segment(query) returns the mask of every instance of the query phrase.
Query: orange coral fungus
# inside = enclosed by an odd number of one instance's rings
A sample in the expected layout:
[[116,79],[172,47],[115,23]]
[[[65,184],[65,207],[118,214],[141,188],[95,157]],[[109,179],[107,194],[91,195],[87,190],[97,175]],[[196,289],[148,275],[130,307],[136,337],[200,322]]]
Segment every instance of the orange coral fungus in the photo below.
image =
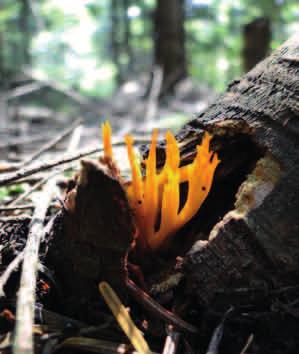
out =
[[[135,213],[136,223],[138,230],[138,242],[142,248],[148,247],[153,250],[157,250],[165,245],[175,233],[195,215],[208,195],[211,187],[215,170],[220,161],[218,159],[217,154],[209,149],[211,137],[207,132],[203,137],[201,145],[197,145],[197,153],[193,162],[187,166],[179,167],[180,161],[180,155],[177,141],[171,132],[167,132],[165,136],[166,140],[166,158],[164,166],[160,172],[157,172],[156,165],[156,148],[158,136],[157,130],[154,130],[148,158],[145,162],[145,175],[143,178],[133,147],[133,139],[129,134],[125,138],[128,155],[132,172],[132,180],[130,184],[127,188],[127,193],[130,204]],[[111,132],[105,124],[103,130],[104,150],[105,156],[111,154],[112,158],[111,139]],[[180,185],[183,181],[188,183],[188,193],[185,203],[180,210]],[[157,224],[160,219],[159,226]]]

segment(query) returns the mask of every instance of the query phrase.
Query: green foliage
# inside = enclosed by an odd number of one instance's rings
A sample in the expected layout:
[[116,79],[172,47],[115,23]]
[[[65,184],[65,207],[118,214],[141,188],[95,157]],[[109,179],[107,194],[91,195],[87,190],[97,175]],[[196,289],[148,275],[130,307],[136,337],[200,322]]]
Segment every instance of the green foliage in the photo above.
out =
[[[118,10],[111,9],[112,0],[74,0],[70,1],[48,0],[33,1],[23,0],[1,0],[0,15],[0,74],[6,76],[13,74],[28,65],[46,78],[57,80],[70,87],[78,88],[82,92],[94,97],[110,95],[116,87],[116,81],[120,72],[125,78],[151,69],[153,50],[152,15],[155,5],[155,0],[138,1],[130,0],[117,2]],[[259,16],[268,16],[272,22],[273,36],[272,49],[280,44],[298,28],[299,6],[297,0],[200,0],[186,0],[186,43],[189,68],[189,73],[200,81],[209,85],[219,91],[223,90],[228,82],[241,74],[242,29],[245,24]],[[113,53],[112,38],[113,31],[116,31],[116,45],[119,53],[117,62]],[[127,29],[129,33],[129,43],[125,43]],[[125,13],[124,4],[128,7]]]
[[17,184],[15,185],[14,185],[6,187],[1,187],[0,190],[0,202],[8,198],[9,197],[15,197],[24,192],[25,184]]

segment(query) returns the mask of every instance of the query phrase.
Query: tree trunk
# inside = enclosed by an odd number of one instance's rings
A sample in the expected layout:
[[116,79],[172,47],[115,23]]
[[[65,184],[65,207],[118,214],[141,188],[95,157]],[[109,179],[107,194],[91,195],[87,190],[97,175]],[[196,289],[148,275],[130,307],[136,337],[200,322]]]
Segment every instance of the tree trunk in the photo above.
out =
[[163,68],[163,85],[162,92],[166,89],[172,89],[175,83],[186,75],[187,71],[185,51],[184,11],[184,0],[157,0],[154,18],[154,46],[155,64]]
[[110,28],[111,44],[111,54],[113,62],[115,65],[117,70],[116,79],[118,86],[122,81],[122,70],[120,60],[120,55],[121,49],[120,51],[119,33],[120,29],[119,12],[119,6],[120,2],[116,0],[111,0],[110,3],[110,22],[111,30]]
[[30,47],[31,43],[32,31],[30,24],[31,18],[31,11],[30,6],[28,0],[21,0],[21,6],[19,22],[19,27],[22,34],[22,42],[20,43],[21,57],[21,63],[22,65],[26,65],[30,64],[31,60]]
[[127,58],[127,66],[126,71],[130,72],[132,68],[132,63],[133,57],[131,43],[131,26],[130,19],[128,15],[128,10],[130,6],[131,2],[130,0],[123,0],[123,18],[124,34],[124,38],[123,42],[124,46],[125,54]]
[[263,17],[255,20],[249,23],[244,26],[243,35],[244,46],[243,53],[243,61],[244,71],[247,72],[268,55],[270,49],[271,35],[271,24],[268,18]]

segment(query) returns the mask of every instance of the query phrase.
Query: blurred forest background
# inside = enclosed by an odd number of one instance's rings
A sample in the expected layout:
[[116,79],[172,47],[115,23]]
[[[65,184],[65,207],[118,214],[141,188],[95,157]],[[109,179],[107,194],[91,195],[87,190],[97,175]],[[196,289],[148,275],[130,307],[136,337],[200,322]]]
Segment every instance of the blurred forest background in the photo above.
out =
[[[3,129],[14,121],[19,129],[25,118],[32,121],[53,116],[57,119],[65,117],[91,116],[96,119],[130,115],[151,121],[155,115],[175,116],[176,122],[181,122],[204,109],[218,93],[222,92],[228,83],[248,70],[299,28],[299,3],[295,0],[142,0],[0,0],[0,103],[1,125]],[[157,112],[162,98],[171,95],[176,99],[167,102],[168,112]]]

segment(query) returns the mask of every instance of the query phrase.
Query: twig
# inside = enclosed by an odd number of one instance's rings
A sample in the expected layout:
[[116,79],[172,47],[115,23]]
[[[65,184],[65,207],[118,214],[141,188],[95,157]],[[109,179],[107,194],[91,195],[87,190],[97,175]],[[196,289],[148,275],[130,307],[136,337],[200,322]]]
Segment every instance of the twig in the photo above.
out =
[[248,338],[246,343],[244,347],[240,353],[241,354],[246,354],[246,352],[249,348],[253,341],[254,337],[254,336],[252,333]]
[[71,167],[69,166],[65,167],[67,168],[58,169],[60,170],[55,170],[47,176],[37,182],[26,191],[15,199],[11,201],[11,202],[7,204],[8,206],[12,207],[16,206],[16,204],[28,197],[31,193],[35,191],[45,184],[48,180],[57,175],[63,172],[67,169]]
[[[24,260],[21,274],[20,287],[17,302],[16,322],[15,335],[13,345],[13,354],[29,354],[33,353],[33,334],[32,329],[34,321],[35,291],[39,261],[39,245],[45,234],[44,222],[48,208],[54,194],[57,181],[57,176],[53,176],[46,184],[43,191],[40,192],[40,198],[37,199],[36,203],[36,207],[30,224],[27,242],[24,251]],[[75,140],[78,141],[76,131],[74,131],[69,147],[74,148],[73,138],[75,135]]]
[[71,124],[71,126],[66,129],[60,134],[50,141],[45,144],[37,151],[30,156],[21,163],[19,167],[22,168],[26,166],[42,154],[47,151],[54,147],[55,145],[66,137],[73,132],[76,127],[82,124],[82,119],[77,119],[76,121]]
[[17,223],[26,221],[31,220],[31,216],[27,215],[24,215],[20,216],[14,216],[0,217],[0,222],[3,223]]
[[8,212],[12,211],[21,210],[33,209],[35,208],[34,204],[29,204],[25,205],[21,205],[11,206],[6,206],[0,207],[0,212]]
[[[21,210],[26,210],[31,209],[31,210],[35,208],[34,204],[25,204],[23,205],[16,205],[0,207],[0,212],[9,212]],[[50,204],[50,207],[54,207],[58,205],[55,202]]]
[[[129,350],[132,348],[126,344],[120,344],[97,339],[82,337],[70,337],[66,339],[61,343],[60,343],[56,349],[67,348],[81,350],[89,352],[99,353],[116,354],[129,353],[134,354],[138,354],[139,352]],[[158,354],[156,353],[152,352],[154,354]]]
[[233,309],[232,307],[228,309],[224,315],[220,323],[215,329],[214,331],[210,342],[206,354],[218,354],[219,345],[221,341],[223,334],[223,332],[225,321],[230,313],[234,310]]
[[53,189],[52,179],[47,184],[36,204],[36,208],[31,222],[27,242],[24,251],[24,258],[21,276],[20,287],[17,303],[16,324],[16,330],[13,348],[13,353],[18,354],[33,353],[33,345],[32,326],[34,322],[35,287],[37,275],[38,261],[38,253],[40,242],[44,234],[44,220],[55,189]]
[[23,145],[32,144],[39,142],[45,141],[46,140],[46,136],[34,136],[30,138],[19,138],[11,139],[7,142],[3,143],[0,144],[0,149],[6,149],[10,147],[14,147]]
[[87,98],[83,96],[77,92],[71,89],[56,81],[51,80],[43,79],[37,75],[34,71],[25,69],[24,68],[23,72],[34,80],[44,85],[44,86],[48,86],[55,90],[56,91],[63,93],[65,96],[69,97],[74,101],[78,103],[83,106],[87,106],[92,110],[94,110],[92,106],[92,102]]
[[178,348],[179,341],[180,337],[180,333],[173,330],[172,326],[169,326],[169,332],[166,339],[163,351],[163,354],[174,354],[177,352]]
[[24,253],[22,250],[13,260],[7,267],[3,273],[0,278],[0,297],[1,297],[5,296],[4,289],[4,287],[12,272],[16,270],[23,259],[24,255]]
[[[56,159],[50,162],[37,164],[36,166],[24,168],[12,173],[5,174],[4,176],[0,177],[0,187],[10,184],[18,180],[32,175],[38,172],[45,171],[55,167],[61,165],[77,160],[81,159],[83,157],[97,153],[103,151],[103,146],[101,143],[100,146],[95,148],[90,148],[83,151],[65,156],[64,158]],[[138,144],[142,144],[149,143],[151,139],[145,138],[134,139],[134,143]],[[113,143],[113,146],[122,146],[125,144],[123,140],[119,139]]]
[[29,84],[23,85],[12,90],[8,92],[8,99],[12,99],[29,94],[42,88],[46,84],[38,82],[34,82]]
[[172,325],[177,329],[183,332],[189,332],[195,334],[199,331],[197,328],[183,320],[178,316],[162,307],[159,303],[152,298],[135,284],[131,279],[127,278],[126,281],[126,286],[129,291],[136,301],[140,303],[143,307],[156,316],[156,317],[161,319]]

